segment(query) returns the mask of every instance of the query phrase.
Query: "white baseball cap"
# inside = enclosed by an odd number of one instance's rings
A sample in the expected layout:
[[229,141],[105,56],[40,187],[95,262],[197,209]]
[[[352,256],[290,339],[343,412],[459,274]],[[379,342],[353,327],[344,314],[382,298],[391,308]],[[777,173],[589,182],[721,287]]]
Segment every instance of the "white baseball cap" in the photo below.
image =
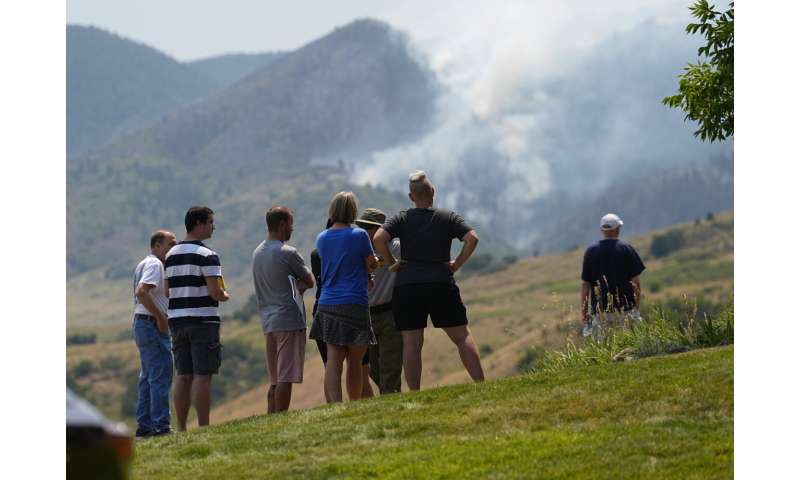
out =
[[622,219],[617,215],[613,213],[608,213],[602,217],[601,222],[601,230],[613,230],[618,228],[623,225]]

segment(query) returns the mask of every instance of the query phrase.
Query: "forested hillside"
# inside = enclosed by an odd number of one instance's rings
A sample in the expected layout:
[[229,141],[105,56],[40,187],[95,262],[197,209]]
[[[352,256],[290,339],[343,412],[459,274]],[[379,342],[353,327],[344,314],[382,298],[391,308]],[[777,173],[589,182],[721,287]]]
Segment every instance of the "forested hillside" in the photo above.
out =
[[98,28],[72,25],[66,27],[67,149],[67,155],[79,154],[104,144],[121,135],[148,125],[166,113],[204,97],[217,87],[215,82],[153,48],[118,36]]
[[280,52],[267,52],[269,53],[245,54],[226,54],[187,62],[188,66],[200,74],[214,81],[221,88],[227,87],[256,71],[265,68],[277,59],[281,58],[284,54]]

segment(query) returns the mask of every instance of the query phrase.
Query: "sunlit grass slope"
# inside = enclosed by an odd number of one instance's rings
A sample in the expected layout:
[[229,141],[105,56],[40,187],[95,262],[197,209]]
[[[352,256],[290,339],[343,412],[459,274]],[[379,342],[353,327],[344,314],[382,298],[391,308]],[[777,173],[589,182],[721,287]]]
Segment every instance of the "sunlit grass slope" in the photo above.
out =
[[133,478],[161,479],[276,478],[648,478],[731,478],[733,474],[733,346],[620,363],[523,375],[484,383],[452,386],[270,416],[256,416],[186,433],[138,441]]

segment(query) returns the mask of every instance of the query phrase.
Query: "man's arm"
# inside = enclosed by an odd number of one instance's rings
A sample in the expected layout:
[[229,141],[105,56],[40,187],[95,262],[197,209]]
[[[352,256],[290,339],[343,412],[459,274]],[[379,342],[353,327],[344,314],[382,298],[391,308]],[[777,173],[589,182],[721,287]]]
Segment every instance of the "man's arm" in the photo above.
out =
[[222,277],[216,276],[206,276],[205,279],[209,295],[213,300],[218,301],[224,302],[229,300],[230,298],[229,294],[222,288],[221,281]]
[[298,279],[297,285],[300,290],[301,295],[307,290],[313,288],[315,283],[313,275],[311,273],[307,273],[306,275]]
[[474,230],[471,230],[462,237],[463,246],[461,251],[455,260],[450,263],[450,268],[453,273],[457,272],[471,256],[475,250],[479,241],[479,238]]
[[137,287],[135,293],[138,300],[148,311],[156,319],[156,323],[159,330],[165,334],[168,330],[168,324],[167,317],[156,306],[150,294],[150,291],[155,288],[155,285],[144,283],[140,283]]
[[591,288],[592,288],[591,283],[586,281],[582,281],[581,292],[581,308],[582,320],[584,323],[588,323],[590,318],[589,311],[589,304]]
[[391,239],[390,233],[380,227],[373,238],[373,243],[377,254],[384,259],[384,266],[392,268],[397,263],[397,259],[392,254],[389,248],[388,243]]
[[373,254],[371,254],[365,257],[365,266],[366,268],[368,273],[371,273],[375,271],[378,267],[378,261],[377,257]]
[[635,307],[638,309],[640,305],[641,295],[641,289],[640,276],[638,275],[631,279],[631,283],[633,287],[634,298],[635,302]]

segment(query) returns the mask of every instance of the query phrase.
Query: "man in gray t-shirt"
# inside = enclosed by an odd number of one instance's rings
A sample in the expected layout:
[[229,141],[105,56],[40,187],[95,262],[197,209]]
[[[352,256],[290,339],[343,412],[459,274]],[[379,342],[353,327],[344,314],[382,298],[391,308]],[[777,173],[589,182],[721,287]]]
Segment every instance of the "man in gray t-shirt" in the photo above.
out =
[[293,214],[286,206],[275,206],[268,210],[266,216],[268,236],[253,252],[253,278],[265,342],[270,387],[268,393],[268,413],[280,412],[289,408],[293,383],[302,383],[306,334],[305,312],[302,295],[304,291],[314,286],[313,275],[296,248],[284,243],[290,239],[293,228]]
[[[370,314],[373,328],[378,344],[369,346],[369,375],[378,386],[381,394],[400,392],[401,384],[403,342],[401,333],[397,330],[392,309],[392,298],[396,274],[381,262],[380,267],[373,272],[369,293]],[[372,239],[386,219],[385,214],[378,209],[367,208],[355,223],[367,231]],[[389,243],[389,250],[394,257],[399,259],[401,255],[400,241],[395,239]]]

